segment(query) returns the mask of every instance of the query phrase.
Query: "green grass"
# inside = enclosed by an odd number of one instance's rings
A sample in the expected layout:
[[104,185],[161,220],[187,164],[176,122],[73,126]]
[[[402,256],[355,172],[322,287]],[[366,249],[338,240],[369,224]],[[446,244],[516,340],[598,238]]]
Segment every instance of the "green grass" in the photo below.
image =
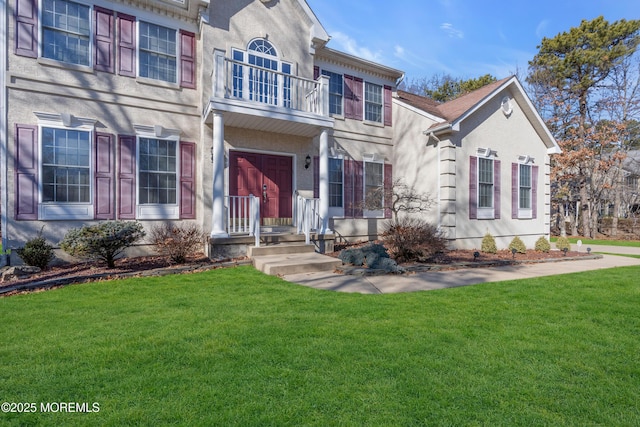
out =
[[[592,245],[622,246],[627,247],[640,247],[640,241],[636,240],[611,240],[593,239],[589,239],[574,237],[567,237],[571,244],[576,244],[578,240],[582,240],[583,245],[591,244]],[[552,242],[557,242],[557,237],[551,237],[550,240]]]
[[0,299],[0,402],[99,402],[99,413],[0,413],[0,425],[202,425],[206,426],[393,425],[640,425],[640,282],[640,266],[426,292],[388,295],[343,294],[304,288],[257,272],[249,266],[190,275],[126,280],[70,286],[56,290]]
[[640,255],[630,254],[608,253],[610,252],[592,252],[594,253],[606,255],[610,255],[621,256],[627,257],[640,259]]

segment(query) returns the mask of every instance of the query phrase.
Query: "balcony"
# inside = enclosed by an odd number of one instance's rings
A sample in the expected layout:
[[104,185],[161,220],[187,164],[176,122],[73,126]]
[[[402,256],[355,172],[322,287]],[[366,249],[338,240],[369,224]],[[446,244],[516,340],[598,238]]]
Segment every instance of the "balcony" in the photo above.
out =
[[329,106],[328,77],[323,76],[313,80],[237,61],[224,56],[224,52],[216,51],[214,55],[214,65],[212,75],[212,94],[205,115],[208,121],[212,111],[223,112],[225,126],[304,136],[316,136],[321,128],[333,128],[334,121],[329,114]]

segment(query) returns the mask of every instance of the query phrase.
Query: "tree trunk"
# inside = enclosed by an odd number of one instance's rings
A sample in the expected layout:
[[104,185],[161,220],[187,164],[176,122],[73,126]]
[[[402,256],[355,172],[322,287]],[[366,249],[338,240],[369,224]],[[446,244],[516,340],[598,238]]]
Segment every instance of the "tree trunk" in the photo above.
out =
[[580,194],[580,204],[582,216],[582,235],[586,237],[592,237],[592,234],[590,218],[590,211],[589,202],[586,185],[584,181],[581,183]]
[[618,222],[620,210],[622,191],[622,187],[623,183],[622,178],[622,174],[618,171],[615,181],[616,181],[614,188],[615,188],[614,203],[612,218],[611,235],[613,237],[617,237],[618,233]]

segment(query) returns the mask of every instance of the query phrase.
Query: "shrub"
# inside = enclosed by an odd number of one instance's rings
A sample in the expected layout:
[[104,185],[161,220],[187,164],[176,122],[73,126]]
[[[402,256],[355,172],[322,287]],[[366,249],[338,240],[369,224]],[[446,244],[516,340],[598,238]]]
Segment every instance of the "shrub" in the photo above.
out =
[[517,236],[515,236],[512,240],[509,245],[509,250],[511,250],[515,249],[517,253],[525,254],[526,252],[526,247],[523,241]]
[[382,269],[391,272],[396,272],[403,271],[397,264],[395,261],[390,258],[385,247],[383,245],[375,243],[371,243],[359,248],[345,249],[339,254],[339,258],[345,263],[357,266],[365,266],[372,269]]
[[60,245],[63,250],[73,256],[84,258],[101,260],[106,262],[109,268],[115,267],[115,259],[128,247],[132,245],[137,241],[146,235],[141,224],[136,221],[107,221],[94,225],[87,226],[70,230],[65,236]]
[[562,236],[557,238],[557,240],[555,244],[557,249],[562,250],[566,249],[568,250],[572,249],[568,238]]
[[173,225],[169,223],[164,223],[153,228],[151,232],[151,243],[155,246],[155,250],[161,255],[168,256],[175,263],[184,263],[187,257],[201,249],[205,237],[203,232],[199,226],[193,223],[185,224]]
[[445,251],[447,247],[447,240],[444,235],[438,227],[421,219],[413,217],[404,217],[388,221],[385,225],[385,229],[381,236],[386,245],[388,246],[392,256],[397,262],[418,261],[425,261],[431,258],[437,254]]
[[45,269],[54,257],[53,246],[46,242],[46,241],[42,236],[42,228],[36,237],[27,241],[24,246],[16,251],[18,255],[26,265],[37,267],[41,269]]
[[549,242],[545,237],[542,236],[536,241],[535,246],[535,250],[539,252],[549,253],[551,246]]
[[481,247],[481,251],[485,253],[490,253],[494,254],[497,253],[497,248],[496,244],[495,239],[490,233],[486,233],[482,240]]

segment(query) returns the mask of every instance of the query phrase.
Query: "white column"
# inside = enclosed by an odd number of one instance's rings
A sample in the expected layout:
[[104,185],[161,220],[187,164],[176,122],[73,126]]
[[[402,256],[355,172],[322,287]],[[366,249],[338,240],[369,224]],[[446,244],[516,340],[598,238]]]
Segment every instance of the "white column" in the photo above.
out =
[[211,237],[229,237],[225,228],[224,187],[224,121],[222,113],[218,112],[213,112],[213,145],[212,150],[213,164],[212,166],[213,170],[212,225]]
[[319,214],[322,220],[320,231],[321,235],[332,231],[328,229],[329,210],[329,129],[322,129],[319,142]]

